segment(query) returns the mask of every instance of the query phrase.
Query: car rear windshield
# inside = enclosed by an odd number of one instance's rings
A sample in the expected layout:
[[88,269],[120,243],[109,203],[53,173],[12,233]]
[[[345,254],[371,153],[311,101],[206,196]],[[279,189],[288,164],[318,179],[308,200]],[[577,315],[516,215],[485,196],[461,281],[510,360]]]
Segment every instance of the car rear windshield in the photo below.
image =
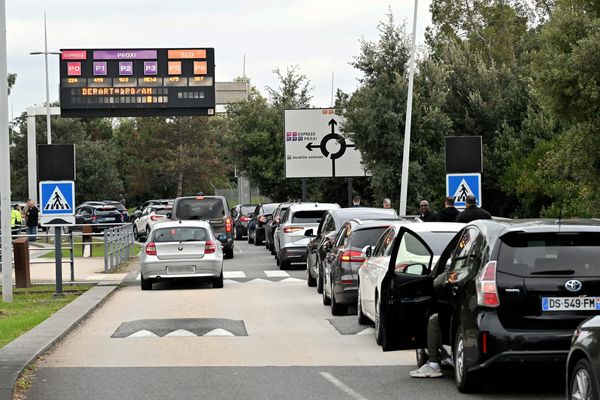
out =
[[563,233],[520,233],[510,234],[502,237],[498,260],[498,270],[504,272],[520,276],[546,276],[559,275],[598,276],[600,272],[600,233],[589,232],[579,233],[561,232]]
[[188,220],[198,219],[202,220],[220,218],[225,217],[225,210],[223,206],[223,201],[219,198],[206,198],[200,199],[191,198],[187,199],[182,199],[178,201],[175,216],[177,219]]
[[303,224],[310,223],[319,223],[322,217],[326,210],[311,210],[309,211],[298,211],[294,213],[292,219],[291,223],[299,223]]
[[118,211],[116,208],[112,207],[111,208],[105,207],[107,208],[100,208],[96,209],[96,215],[100,216],[113,215],[119,212]]
[[170,209],[160,209],[155,211],[155,214],[160,215],[166,215],[170,213],[171,213],[172,210]]
[[246,215],[253,213],[256,207],[257,206],[251,205],[253,206],[249,206],[243,205],[245,206],[241,206],[241,214]]
[[178,227],[176,228],[160,228],[155,231],[152,241],[156,243],[176,242],[199,241],[205,241],[211,239],[206,229],[199,227]]
[[378,227],[355,230],[350,236],[349,242],[350,246],[360,248],[370,245],[374,245],[388,227],[384,226],[385,227]]
[[452,232],[437,231],[433,232],[418,232],[417,234],[425,241],[432,251],[434,255],[441,255],[443,251],[452,239],[456,234],[458,232]]
[[272,214],[277,207],[279,205],[275,203],[276,204],[264,204],[263,206],[264,214]]

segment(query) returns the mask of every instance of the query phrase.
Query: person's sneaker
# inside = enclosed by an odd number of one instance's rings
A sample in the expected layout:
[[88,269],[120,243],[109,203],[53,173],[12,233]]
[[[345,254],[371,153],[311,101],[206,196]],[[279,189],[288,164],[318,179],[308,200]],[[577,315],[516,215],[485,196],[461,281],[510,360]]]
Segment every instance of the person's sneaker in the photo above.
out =
[[429,363],[427,363],[423,365],[423,366],[416,370],[410,372],[409,375],[414,378],[432,378],[441,377],[442,373],[440,368],[432,368]]
[[451,357],[449,355],[441,360],[440,365],[443,367],[449,367],[454,368],[454,363]]

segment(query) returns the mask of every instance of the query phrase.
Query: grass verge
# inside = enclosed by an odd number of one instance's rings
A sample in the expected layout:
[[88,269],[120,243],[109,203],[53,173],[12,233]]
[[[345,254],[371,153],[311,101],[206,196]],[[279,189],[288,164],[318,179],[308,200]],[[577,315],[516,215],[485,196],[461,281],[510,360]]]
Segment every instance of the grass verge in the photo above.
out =
[[[92,257],[104,257],[104,244],[102,243],[92,245]],[[77,243],[74,247],[74,257],[83,257],[83,246]],[[141,250],[141,246],[135,244],[134,247],[133,256],[137,256]],[[67,259],[71,256],[69,250],[62,250],[62,255],[63,259]],[[56,252],[52,251],[42,256],[44,258],[54,258]]]
[[0,302],[0,348],[31,329],[86,291],[93,286],[81,285],[63,285],[64,297],[60,297],[54,298],[55,285],[41,285],[26,289],[15,289],[12,303]]

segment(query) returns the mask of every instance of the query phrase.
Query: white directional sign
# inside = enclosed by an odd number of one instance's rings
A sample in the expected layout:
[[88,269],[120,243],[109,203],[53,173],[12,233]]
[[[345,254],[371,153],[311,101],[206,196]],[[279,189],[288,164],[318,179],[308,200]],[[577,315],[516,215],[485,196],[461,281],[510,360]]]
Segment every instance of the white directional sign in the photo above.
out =
[[477,173],[466,173],[462,174],[446,174],[446,180],[447,196],[451,196],[455,199],[455,208],[466,208],[466,197],[472,195],[476,198],[478,206],[481,206],[482,201],[481,196],[481,174]]
[[41,224],[45,226],[52,225],[70,225],[75,223],[74,213],[75,205],[75,190],[73,181],[44,181],[39,184]]
[[335,113],[334,109],[305,109],[301,110],[285,110],[285,127],[284,131],[286,178],[332,177],[353,177],[371,175],[363,167],[361,155],[351,140],[341,134],[340,127],[345,122],[343,118]]

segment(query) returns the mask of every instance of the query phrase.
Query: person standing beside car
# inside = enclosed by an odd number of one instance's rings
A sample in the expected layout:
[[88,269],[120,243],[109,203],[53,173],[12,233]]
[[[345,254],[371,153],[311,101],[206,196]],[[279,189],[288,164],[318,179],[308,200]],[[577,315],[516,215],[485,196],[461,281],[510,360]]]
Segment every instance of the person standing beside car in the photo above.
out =
[[438,213],[438,221],[443,222],[456,222],[457,216],[461,213],[454,207],[455,199],[451,196],[445,197],[444,205],[444,209]]
[[30,242],[33,242],[37,240],[37,230],[39,222],[39,211],[32,199],[28,199],[27,204],[28,207],[26,213],[26,219],[27,233],[29,237]]
[[422,200],[419,205],[420,213],[419,218],[424,222],[433,222],[437,221],[437,215],[431,212],[429,202],[426,200]]
[[466,198],[466,207],[456,218],[456,222],[468,223],[475,220],[480,219],[492,219],[491,214],[485,210],[477,206],[477,202],[475,196],[469,194]]

